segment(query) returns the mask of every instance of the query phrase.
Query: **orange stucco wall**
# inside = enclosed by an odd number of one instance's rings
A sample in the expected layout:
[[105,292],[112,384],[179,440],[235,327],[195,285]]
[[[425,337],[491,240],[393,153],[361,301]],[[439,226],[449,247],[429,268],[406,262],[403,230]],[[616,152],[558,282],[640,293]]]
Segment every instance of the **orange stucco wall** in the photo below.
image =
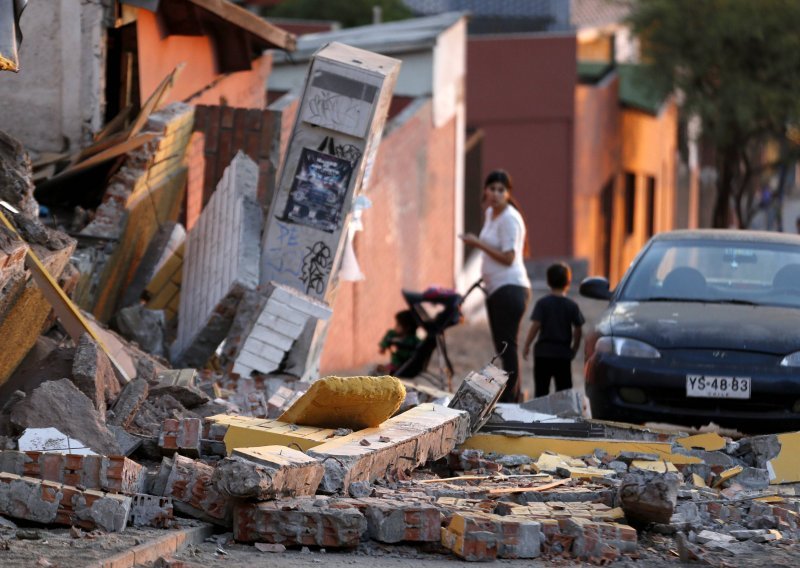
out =
[[393,326],[393,314],[406,307],[400,289],[422,290],[431,285],[453,286],[455,223],[455,118],[436,130],[432,123],[432,103],[427,101],[401,125],[397,126],[382,139],[366,194],[373,203],[363,214],[364,230],[356,234],[354,247],[360,267],[366,278],[359,282],[340,282],[333,306],[333,315],[321,362],[321,374],[353,369],[380,362],[388,362],[387,356],[378,354],[378,342],[387,329]]
[[601,235],[604,228],[600,203],[600,195],[604,186],[616,177],[620,166],[621,152],[621,113],[618,100],[619,79],[615,74],[599,85],[578,85],[575,95],[575,151],[573,227],[573,256],[589,260],[588,273],[593,274],[606,271],[601,261],[603,240],[607,237]]
[[181,36],[173,35],[162,37],[155,14],[146,10],[139,10],[136,23],[139,65],[140,97],[143,102],[152,93],[160,82],[182,62],[186,65],[164,102],[185,101],[198,104],[225,104],[230,106],[246,108],[265,108],[267,79],[271,70],[272,58],[268,53],[255,60],[251,70],[221,75],[215,70],[214,55],[210,39],[205,36]]

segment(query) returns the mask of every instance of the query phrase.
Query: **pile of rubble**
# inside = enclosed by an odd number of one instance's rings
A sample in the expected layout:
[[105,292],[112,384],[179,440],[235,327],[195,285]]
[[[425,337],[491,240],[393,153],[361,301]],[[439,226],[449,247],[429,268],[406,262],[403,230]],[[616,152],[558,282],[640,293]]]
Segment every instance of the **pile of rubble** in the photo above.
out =
[[[491,366],[465,377],[451,401],[425,402],[400,410],[411,399],[431,397],[388,376],[320,379],[293,404],[271,396],[271,404],[234,412],[214,373],[197,374],[194,370],[163,371],[153,380],[136,379],[120,390],[102,353],[87,338],[75,348],[71,378],[47,381],[2,412],[6,448],[0,454],[0,515],[12,520],[93,531],[123,531],[128,525],[170,528],[182,516],[212,523],[238,543],[252,543],[274,552],[305,547],[350,551],[367,541],[418,546],[420,552],[452,554],[467,561],[501,558],[573,558],[601,564],[643,554],[639,542],[648,536],[668,539],[663,553],[722,566],[731,555],[793,544],[799,536],[800,498],[795,493],[800,474],[793,449],[800,433],[732,439],[714,433],[690,434],[581,419],[581,397],[575,393],[559,394],[524,405],[495,404],[505,383],[505,374]],[[549,435],[532,434],[515,426],[527,415],[526,428],[551,428]],[[268,414],[300,417],[294,423],[268,418]],[[243,381],[251,391],[265,394],[253,381]],[[91,396],[106,403],[104,414],[99,411]],[[559,428],[577,435],[560,436]]]

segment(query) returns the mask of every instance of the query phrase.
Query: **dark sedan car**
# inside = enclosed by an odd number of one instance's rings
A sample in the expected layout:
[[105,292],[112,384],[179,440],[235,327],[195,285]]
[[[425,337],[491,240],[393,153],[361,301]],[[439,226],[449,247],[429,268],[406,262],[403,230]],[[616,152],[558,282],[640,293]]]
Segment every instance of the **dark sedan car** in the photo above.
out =
[[752,231],[701,230],[667,232],[655,236],[644,246],[613,293],[605,278],[588,278],[580,285],[580,293],[586,297],[611,300],[586,344],[586,387],[594,418],[632,422],[656,421],[699,426],[711,422],[749,432],[800,429],[800,236]]

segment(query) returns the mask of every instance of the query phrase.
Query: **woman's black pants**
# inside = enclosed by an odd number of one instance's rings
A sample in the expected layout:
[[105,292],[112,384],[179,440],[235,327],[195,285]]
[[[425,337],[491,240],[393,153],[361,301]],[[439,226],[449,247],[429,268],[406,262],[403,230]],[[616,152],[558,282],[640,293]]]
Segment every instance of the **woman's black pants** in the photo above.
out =
[[518,349],[517,341],[521,320],[525,313],[530,295],[530,290],[525,287],[506,284],[487,297],[486,302],[489,324],[496,353],[501,353],[502,367],[509,375],[505,390],[501,396],[500,402],[521,402],[521,396]]

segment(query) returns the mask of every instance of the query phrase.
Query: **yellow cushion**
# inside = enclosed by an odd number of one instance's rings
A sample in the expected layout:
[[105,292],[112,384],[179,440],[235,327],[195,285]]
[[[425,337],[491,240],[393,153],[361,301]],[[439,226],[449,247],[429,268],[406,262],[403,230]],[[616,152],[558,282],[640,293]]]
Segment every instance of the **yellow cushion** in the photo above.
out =
[[329,428],[349,428],[355,430],[377,426],[393,415],[399,408],[405,398],[406,391],[400,380],[390,376],[370,377],[372,376],[338,377],[331,376],[318,380],[286,411],[277,420],[299,425]]

